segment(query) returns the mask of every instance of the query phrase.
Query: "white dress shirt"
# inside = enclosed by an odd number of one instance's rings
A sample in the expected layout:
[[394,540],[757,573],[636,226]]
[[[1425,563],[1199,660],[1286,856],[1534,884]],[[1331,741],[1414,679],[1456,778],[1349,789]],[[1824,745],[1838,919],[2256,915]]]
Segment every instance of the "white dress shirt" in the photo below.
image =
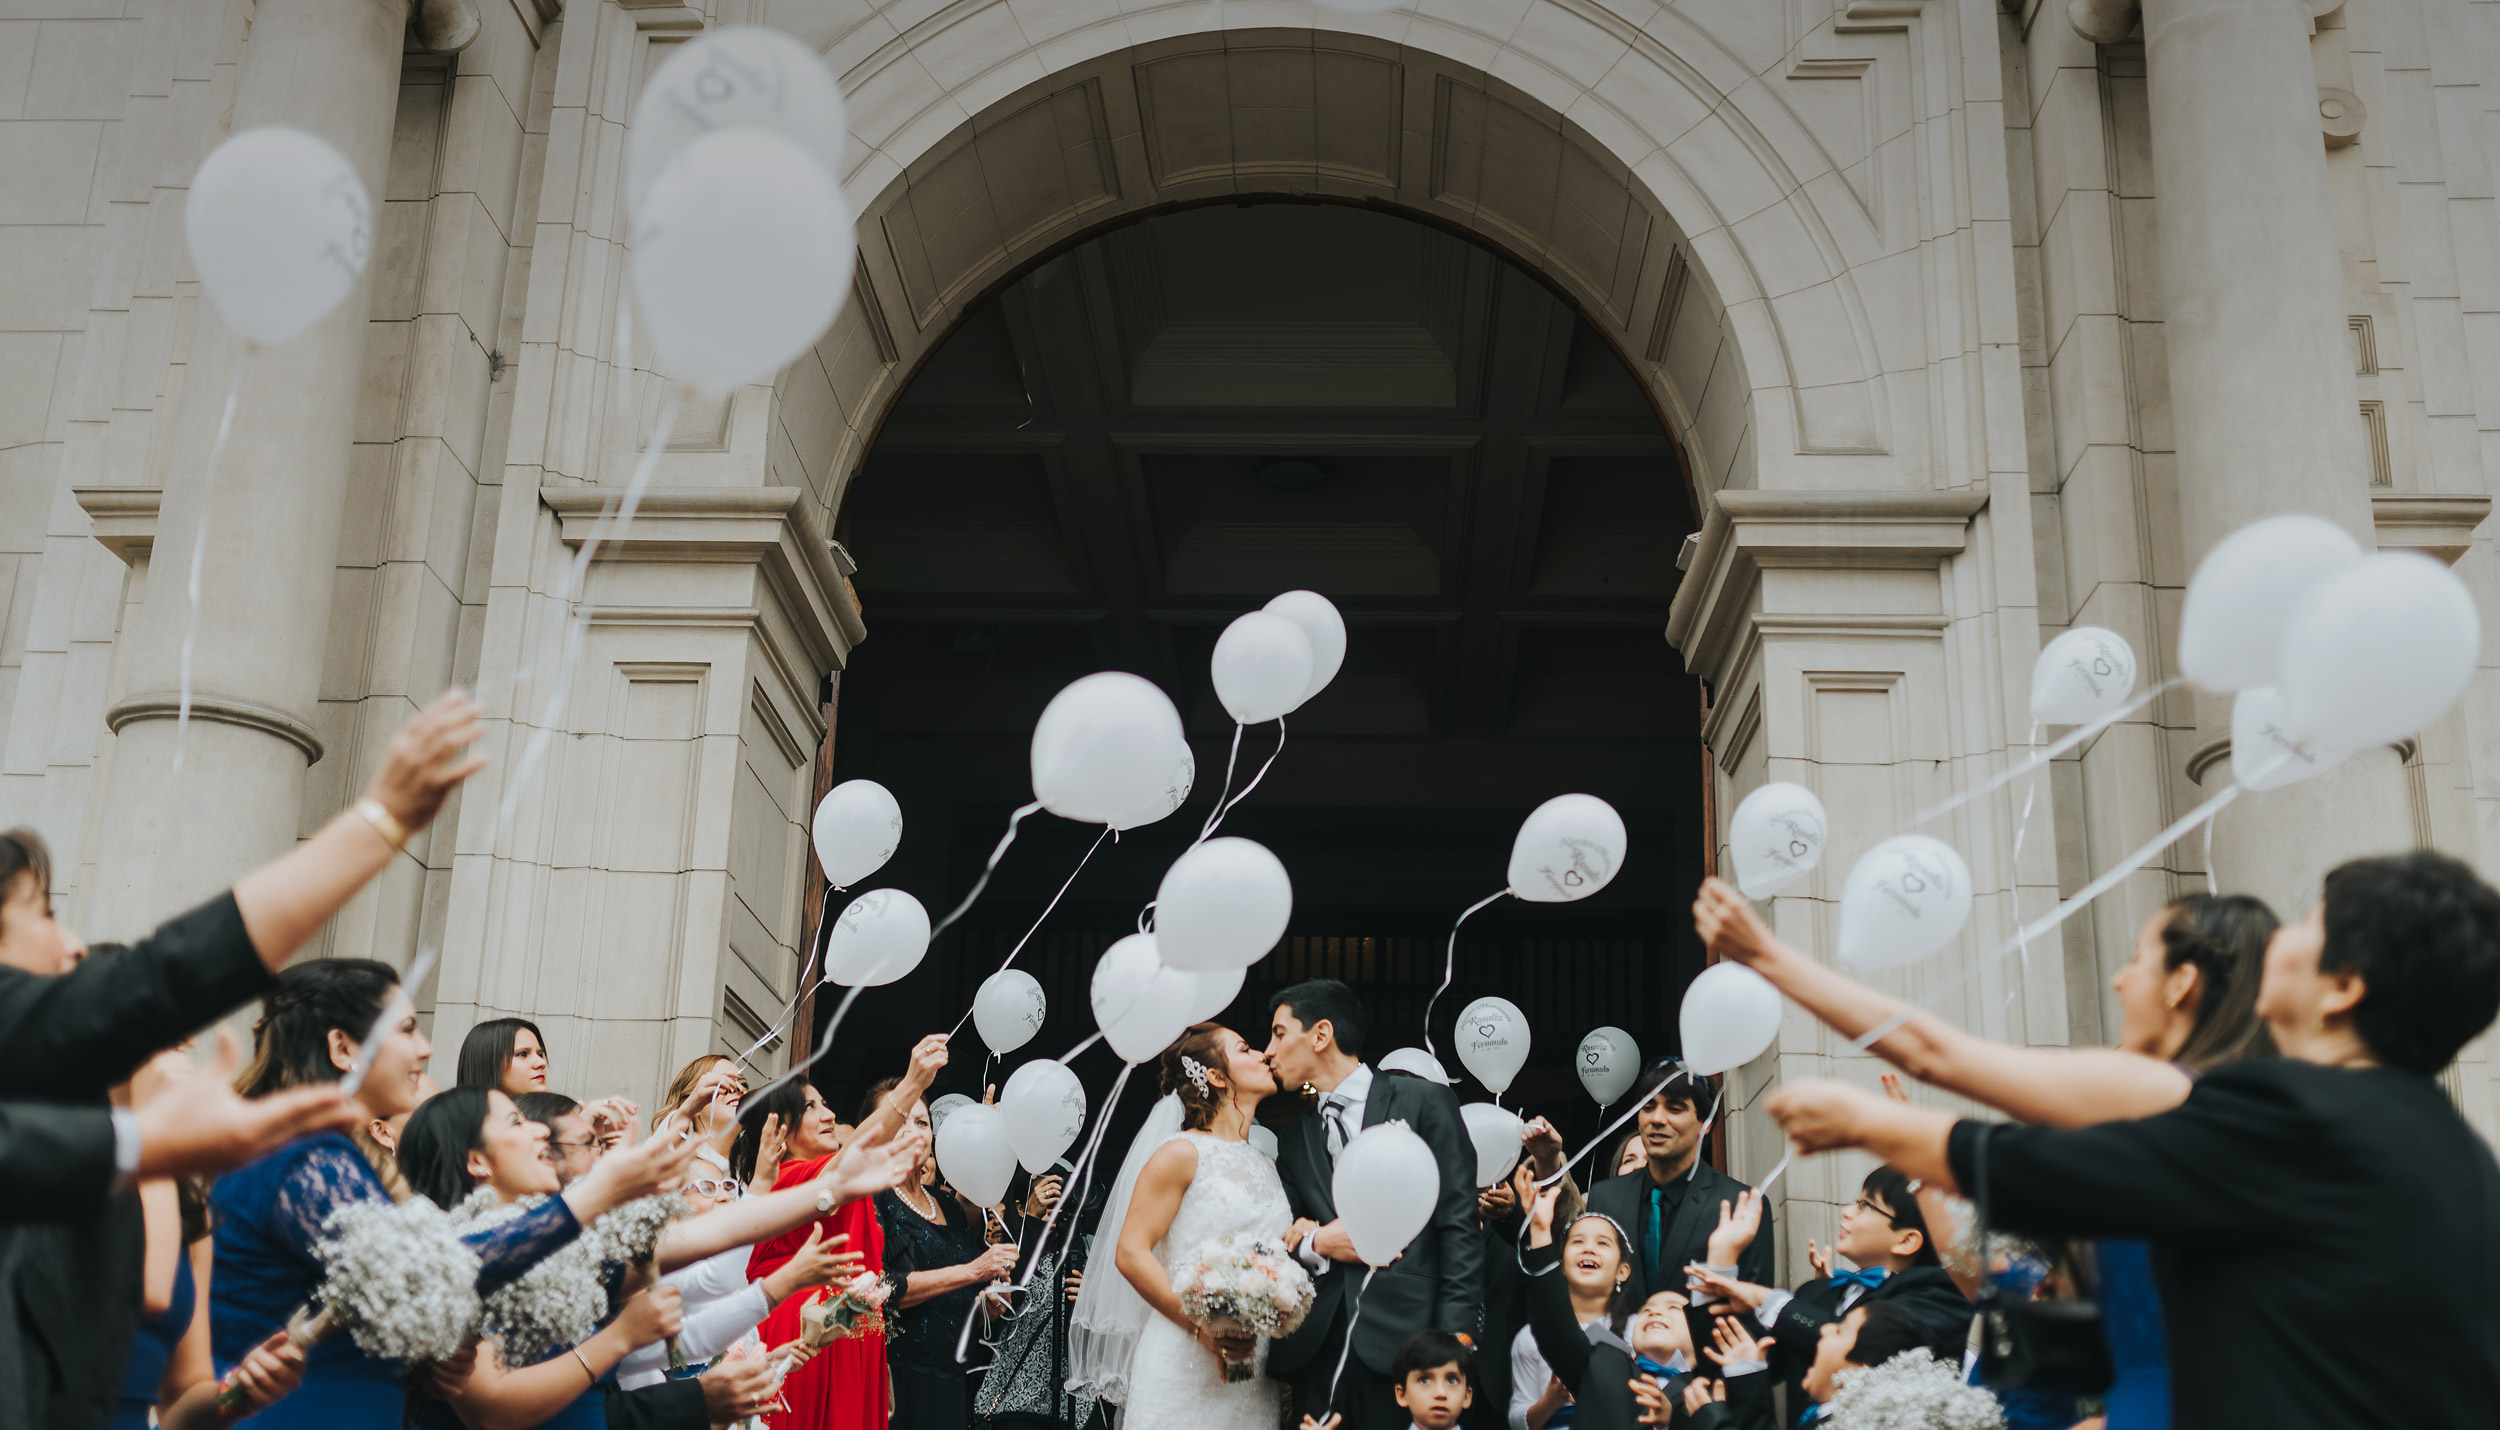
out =
[[[681,1353],[690,1365],[708,1362],[757,1326],[771,1308],[761,1282],[747,1279],[752,1246],[738,1246],[665,1275],[662,1280],[678,1288],[681,1298],[682,1328],[679,1340]],[[632,1350],[617,1366],[617,1383],[627,1390],[662,1384],[667,1380],[667,1345],[663,1340]]]
[[[1345,1132],[1345,1140],[1349,1142],[1363,1130],[1365,1109],[1374,1080],[1374,1073],[1368,1065],[1359,1063],[1333,1091],[1321,1094],[1317,1115],[1323,1117],[1323,1146],[1327,1137],[1327,1120],[1332,1116],[1341,1119]],[[1305,1237],[1294,1254],[1314,1274],[1326,1274],[1336,1263],[1316,1252],[1314,1233]]]

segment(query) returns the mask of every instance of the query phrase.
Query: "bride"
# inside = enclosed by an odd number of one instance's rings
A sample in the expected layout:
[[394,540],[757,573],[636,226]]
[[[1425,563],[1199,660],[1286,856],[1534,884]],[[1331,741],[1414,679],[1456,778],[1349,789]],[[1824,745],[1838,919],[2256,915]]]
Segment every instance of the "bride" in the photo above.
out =
[[[1165,1092],[1133,1145],[1105,1205],[1101,1227],[1117,1230],[1116,1274],[1085,1276],[1070,1330],[1070,1389],[1124,1405],[1123,1425],[1141,1427],[1189,1426],[1191,1430],[1273,1430],[1280,1415],[1280,1386],[1264,1376],[1265,1338],[1217,1338],[1194,1327],[1172,1288],[1171,1272],[1211,1239],[1233,1232],[1280,1239],[1292,1220],[1274,1165],[1247,1141],[1253,1112],[1278,1086],[1262,1055],[1229,1028],[1199,1023],[1163,1054],[1159,1071]],[[1224,1383],[1217,1357],[1251,1362],[1254,1374],[1236,1383]]]

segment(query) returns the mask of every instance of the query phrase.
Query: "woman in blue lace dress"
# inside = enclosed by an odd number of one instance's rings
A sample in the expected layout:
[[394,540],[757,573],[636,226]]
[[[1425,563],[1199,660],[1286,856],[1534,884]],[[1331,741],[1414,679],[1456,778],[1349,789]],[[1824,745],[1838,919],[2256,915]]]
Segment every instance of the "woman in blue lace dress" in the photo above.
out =
[[[220,1178],[211,1196],[215,1216],[211,1333],[213,1355],[220,1373],[286,1323],[291,1313],[313,1298],[324,1273],[316,1248],[337,1210],[354,1203],[388,1199],[389,1194],[353,1141],[334,1131],[301,1141]],[[336,958],[290,967],[278,976],[255,1030],[255,1062],[243,1079],[246,1096],[342,1077],[353,1062],[358,1042],[389,1006],[397,1015],[355,1097],[365,1118],[388,1119],[410,1110],[430,1047],[391,967],[371,960]],[[480,1258],[479,1292],[498,1289],[577,1237],[583,1226],[612,1206],[677,1184],[691,1153],[672,1144],[650,1143],[613,1154],[570,1189],[520,1216],[462,1236]],[[300,1389],[247,1422],[264,1430],[397,1430],[411,1367],[366,1356],[341,1332],[309,1348]]]
[[[502,1346],[491,1341],[479,1348],[474,1373],[451,1395],[458,1413],[436,1406],[428,1426],[544,1427],[548,1430],[601,1430],[617,1366],[632,1351],[680,1332],[680,1292],[666,1282],[625,1295],[631,1269],[603,1246],[601,1258],[575,1255],[548,1269],[584,1298],[611,1308],[602,1325],[576,1343],[545,1347],[524,1364],[508,1363]],[[450,1211],[484,1188],[500,1207],[519,1207],[522,1220],[570,1195],[549,1152],[547,1124],[528,1119],[503,1090],[470,1086],[442,1093],[418,1109],[401,1136],[400,1165],[414,1191]],[[853,1200],[895,1185],[917,1162],[926,1142],[915,1136],[855,1146],[809,1184],[735,1202],[662,1228],[654,1250],[655,1267],[664,1273],[784,1233]],[[693,1110],[690,1105],[664,1120],[658,1141],[690,1159],[703,1143],[684,1136]],[[586,1180],[621,1154],[612,1153],[593,1164]]]
[[[2271,1041],[2254,1013],[2266,945],[2279,923],[2263,902],[2247,896],[2190,895],[2170,901],[2140,928],[2132,958],[2111,980],[2122,1015],[2116,1048],[2018,1047],[1981,1038],[1849,979],[1778,940],[1736,890],[1715,878],[1705,881],[1694,906],[1696,929],[1714,952],[1746,964],[1845,1038],[1887,1028],[1871,1049],[1913,1077],[2033,1123],[2068,1128],[2153,1116],[2185,1101],[2196,1073],[2234,1060],[2273,1056]],[[2163,1311],[2150,1274],[2148,1246],[2142,1241],[2103,1240],[2094,1244],[2099,1280],[2097,1296],[2117,1378],[2104,1400],[2108,1430],[2169,1430],[2169,1395]]]

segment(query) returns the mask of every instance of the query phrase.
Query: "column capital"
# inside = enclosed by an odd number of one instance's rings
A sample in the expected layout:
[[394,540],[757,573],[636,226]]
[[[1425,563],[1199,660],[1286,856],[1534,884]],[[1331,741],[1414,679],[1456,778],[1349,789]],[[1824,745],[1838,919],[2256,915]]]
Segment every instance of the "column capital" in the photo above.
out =
[[161,488],[98,486],[72,488],[72,495],[91,518],[93,537],[126,565],[134,566],[149,558],[154,543],[163,494]]

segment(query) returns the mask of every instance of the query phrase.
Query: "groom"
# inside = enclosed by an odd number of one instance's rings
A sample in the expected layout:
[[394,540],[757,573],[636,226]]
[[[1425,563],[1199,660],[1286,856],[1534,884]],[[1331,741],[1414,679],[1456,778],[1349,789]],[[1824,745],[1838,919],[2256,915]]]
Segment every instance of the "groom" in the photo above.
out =
[[[1366,1020],[1362,1005],[1349,987],[1331,979],[1294,984],[1271,998],[1271,1038],[1265,1056],[1288,1095],[1307,1085],[1319,1094],[1318,1108],[1279,1132],[1278,1170],[1295,1217],[1294,1252],[1315,1275],[1316,1301],[1301,1330],[1270,1345],[1268,1371],[1293,1385],[1295,1413],[1325,1418],[1331,1408],[1344,1414],[1343,1430],[1403,1430],[1410,1418],[1396,1402],[1388,1374],[1400,1346],[1425,1329],[1471,1336],[1480,1325],[1482,1243],[1475,1224],[1474,1150],[1451,1090],[1414,1077],[1378,1077],[1361,1059]],[[1333,1204],[1332,1181],[1336,1156],[1362,1129],[1401,1119],[1430,1146],[1441,1173],[1433,1217],[1397,1260],[1377,1271],[1364,1291],[1364,1267]],[[1328,1397],[1351,1322],[1354,1342],[1332,1405]]]

